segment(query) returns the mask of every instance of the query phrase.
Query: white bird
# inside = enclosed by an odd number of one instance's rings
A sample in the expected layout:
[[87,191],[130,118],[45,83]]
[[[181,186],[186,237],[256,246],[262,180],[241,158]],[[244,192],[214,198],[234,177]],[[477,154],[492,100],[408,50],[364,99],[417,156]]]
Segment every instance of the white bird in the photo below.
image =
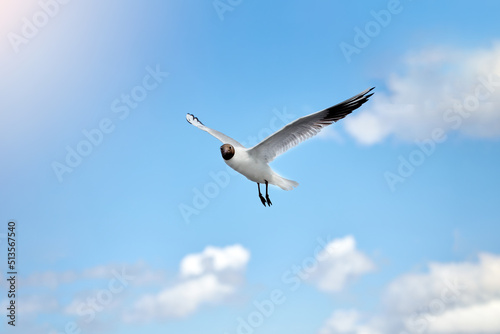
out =
[[[235,140],[216,130],[207,127],[201,123],[197,117],[188,113],[185,118],[191,124],[219,139],[223,144],[220,148],[223,159],[226,164],[252,181],[258,184],[259,197],[263,205],[272,205],[268,192],[268,184],[273,184],[285,190],[291,190],[299,184],[295,181],[285,179],[272,170],[268,164],[282,153],[319,133],[321,129],[343,118],[366,102],[372,94],[373,87],[345,101],[331,107],[300,118],[290,123],[251,148],[246,148]],[[266,185],[266,199],[262,195],[260,189],[261,183]]]

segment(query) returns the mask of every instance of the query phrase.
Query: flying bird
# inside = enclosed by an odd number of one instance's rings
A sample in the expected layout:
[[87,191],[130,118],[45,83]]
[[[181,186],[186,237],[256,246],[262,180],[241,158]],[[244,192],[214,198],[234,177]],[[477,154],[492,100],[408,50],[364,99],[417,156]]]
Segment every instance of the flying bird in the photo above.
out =
[[[272,206],[268,191],[268,185],[273,184],[285,190],[291,190],[298,186],[297,182],[283,178],[271,169],[269,163],[282,153],[319,133],[321,129],[343,118],[365,103],[373,93],[369,93],[376,87],[372,87],[353,97],[331,107],[300,118],[288,124],[253,147],[247,149],[237,141],[216,130],[207,127],[196,117],[189,113],[185,116],[189,123],[219,139],[223,144],[220,148],[221,154],[226,164],[250,180],[257,183],[258,187],[259,197],[263,205]],[[266,195],[264,199],[260,189],[260,184],[266,184]]]

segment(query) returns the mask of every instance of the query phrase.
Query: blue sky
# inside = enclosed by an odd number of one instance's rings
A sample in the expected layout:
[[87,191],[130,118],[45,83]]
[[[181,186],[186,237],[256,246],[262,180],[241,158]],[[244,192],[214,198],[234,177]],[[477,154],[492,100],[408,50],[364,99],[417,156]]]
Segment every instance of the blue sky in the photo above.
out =
[[[9,220],[17,221],[18,292],[17,329],[0,322],[1,331],[25,333],[359,333],[500,333],[500,253],[499,236],[500,162],[500,44],[497,2],[371,1],[187,1],[111,2],[46,0],[19,2],[9,0],[2,3],[0,26],[0,152],[2,159],[0,210],[1,275],[6,276],[6,233]],[[271,208],[261,206],[255,184],[227,169],[220,155],[219,141],[185,122],[186,113],[195,114],[204,124],[250,145],[295,119],[337,103],[375,85],[375,95],[361,109],[275,160],[271,166],[282,175],[301,184],[291,192],[270,186]],[[0,285],[2,313],[8,303],[5,277]]]

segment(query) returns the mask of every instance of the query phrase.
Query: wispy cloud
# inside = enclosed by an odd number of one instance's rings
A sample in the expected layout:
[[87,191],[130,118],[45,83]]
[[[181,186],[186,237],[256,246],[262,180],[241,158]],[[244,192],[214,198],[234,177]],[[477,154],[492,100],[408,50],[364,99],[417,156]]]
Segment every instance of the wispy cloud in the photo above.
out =
[[[20,296],[18,302],[21,311],[24,316],[30,318],[35,317],[40,314],[45,313],[43,314],[51,313],[55,311],[59,308],[59,304],[57,300],[54,296],[48,295],[28,295],[26,296]],[[6,309],[9,304],[9,299],[5,298],[0,304],[2,309]]]
[[390,136],[407,141],[429,138],[433,129],[442,128],[445,132],[455,130],[472,137],[487,138],[500,136],[500,42],[490,48],[469,50],[446,48],[430,48],[409,54],[403,59],[398,71],[390,75],[386,80],[387,92],[378,92],[362,112],[353,115],[345,120],[346,131],[361,143],[369,145],[380,142]]
[[[66,317],[68,326],[76,326],[75,328],[92,332],[99,331],[102,326],[106,327],[106,319],[111,318],[132,323],[181,318],[191,315],[204,305],[220,303],[235,294],[244,281],[244,275],[251,253],[239,244],[225,247],[208,246],[200,253],[188,254],[179,262],[179,271],[176,277],[167,277],[166,270],[154,269],[144,262],[140,261],[133,264],[114,264],[100,265],[77,271],[55,271],[35,272],[19,281],[25,289],[38,288],[46,288],[48,292],[27,295],[20,300],[23,314],[30,317],[30,326],[38,329],[42,328],[37,319],[41,315],[56,315]],[[58,291],[69,289],[74,297],[69,301],[57,299]],[[1,305],[6,305],[7,300],[0,300]],[[61,328],[54,328],[55,333]],[[157,293],[150,293],[156,289]]]
[[[113,273],[121,271],[124,266],[123,264],[107,264],[88,268],[80,271],[75,270],[61,271],[53,271],[35,272],[25,277],[20,277],[20,283],[24,286],[35,286],[48,288],[53,290],[58,288],[65,284],[70,284],[80,280],[100,280],[113,278]],[[162,270],[153,270],[144,262],[140,261],[133,264],[126,264],[127,271],[130,275],[134,276],[134,280],[133,284],[142,285],[154,282],[162,282],[165,278],[165,272]]]

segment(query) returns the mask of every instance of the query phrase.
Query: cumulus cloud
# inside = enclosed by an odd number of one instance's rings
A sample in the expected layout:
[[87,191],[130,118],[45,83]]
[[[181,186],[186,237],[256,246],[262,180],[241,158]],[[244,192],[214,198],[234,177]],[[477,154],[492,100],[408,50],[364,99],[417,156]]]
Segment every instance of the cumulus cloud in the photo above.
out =
[[145,295],[138,299],[132,310],[124,315],[124,321],[131,322],[147,321],[155,319],[160,320],[185,317],[193,313],[203,305],[218,303],[233,295],[243,280],[243,275],[250,257],[250,252],[240,245],[234,245],[222,248],[208,246],[200,253],[188,255],[182,259],[180,266],[179,280],[174,284],[163,289],[157,293]]
[[350,282],[360,276],[375,269],[374,263],[363,253],[356,249],[356,242],[353,236],[345,236],[347,237],[332,240],[316,257],[318,265],[315,271],[311,273],[309,280],[321,290],[328,292],[339,292]]
[[433,321],[429,323],[429,332],[440,333],[500,333],[500,300],[498,299],[484,303],[461,307],[457,307],[453,309],[444,311],[443,314],[437,316]]
[[359,312],[355,310],[336,310],[331,316],[325,323],[323,327],[320,329],[319,334],[383,334],[371,326],[367,324],[363,324],[362,320],[363,316]]
[[320,330],[320,334],[347,333],[359,334],[376,333],[398,333],[402,332],[415,333],[444,334],[461,333],[465,334],[482,333],[500,333],[500,321],[498,316],[500,308],[500,255],[483,253],[478,255],[478,262],[444,263],[430,263],[428,273],[408,273],[394,279],[388,286],[383,294],[379,313],[361,316],[357,310],[336,310]]
[[[223,284],[215,274],[205,274],[205,275],[179,283],[172,287],[164,289],[155,295],[147,295],[138,300],[134,308],[142,315],[138,318],[142,320],[157,318],[160,319],[177,318],[181,318],[189,315],[196,311],[203,303],[212,303],[220,301],[234,292],[235,287],[229,284]],[[133,321],[135,317],[128,319]],[[135,316],[139,315],[135,312]]]
[[398,139],[411,141],[431,138],[433,129],[440,128],[446,131],[455,130],[472,137],[500,137],[500,42],[490,48],[468,51],[449,48],[440,48],[426,49],[406,56],[402,62],[401,71],[391,74],[386,80],[387,92],[378,91],[362,110],[345,119],[345,129],[361,143],[369,145],[377,143],[392,135]]
[[228,270],[234,270],[238,271],[244,268],[249,259],[249,253],[246,249],[239,245],[235,245],[222,248],[208,247],[201,253],[188,255],[181,261],[180,272],[183,277],[197,276],[207,272],[211,272],[215,271],[220,272]]

